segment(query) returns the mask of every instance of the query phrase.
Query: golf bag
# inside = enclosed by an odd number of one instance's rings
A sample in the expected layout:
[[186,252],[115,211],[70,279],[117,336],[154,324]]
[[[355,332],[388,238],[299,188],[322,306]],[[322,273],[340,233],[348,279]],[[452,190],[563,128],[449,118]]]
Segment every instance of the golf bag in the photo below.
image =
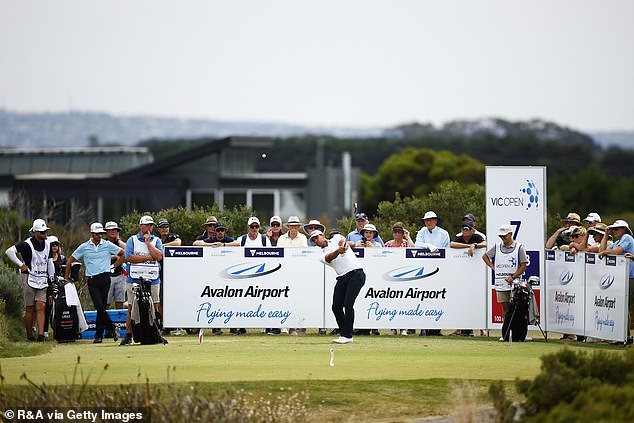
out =
[[65,282],[63,277],[57,275],[50,283],[52,303],[50,309],[49,319],[54,332],[54,338],[58,343],[73,342],[77,339],[79,331],[79,322],[76,306],[69,306],[66,301],[65,287],[64,289]]
[[161,335],[157,324],[153,301],[151,295],[151,280],[140,278],[140,284],[133,284],[133,295],[131,311],[131,320],[133,337],[135,342],[143,344],[149,344],[166,343]]
[[520,341],[524,341],[527,335],[529,319],[529,312],[530,290],[526,281],[514,281],[513,288],[507,311],[504,317],[504,321],[502,329],[503,341],[508,342],[510,336],[513,342]]

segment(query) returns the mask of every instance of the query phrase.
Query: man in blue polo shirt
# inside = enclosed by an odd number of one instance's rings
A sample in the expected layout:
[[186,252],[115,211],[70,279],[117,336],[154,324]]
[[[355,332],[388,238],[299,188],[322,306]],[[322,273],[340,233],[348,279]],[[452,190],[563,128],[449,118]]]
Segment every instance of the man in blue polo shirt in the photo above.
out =
[[115,255],[119,256],[114,265],[116,267],[124,262],[124,253],[123,249],[112,243],[102,239],[102,235],[106,233],[101,223],[95,222],[90,226],[91,238],[79,246],[72,254],[68,260],[65,270],[65,283],[71,283],[70,274],[72,263],[83,258],[87,280],[87,286],[97,314],[94,343],[102,343],[104,327],[113,333],[114,342],[118,340],[118,331],[106,311],[108,294],[111,282],[110,278],[111,256]]
[[152,280],[151,295],[156,310],[160,301],[159,296],[160,283],[159,270],[159,261],[163,259],[162,251],[163,247],[161,240],[152,234],[154,222],[153,217],[145,215],[140,218],[139,225],[140,229],[138,233],[130,237],[126,243],[125,258],[128,265],[127,293],[128,307],[128,313],[126,321],[126,337],[122,340],[120,345],[127,345],[131,344],[132,338],[131,313],[133,293],[132,287],[134,283],[140,284],[140,278]]

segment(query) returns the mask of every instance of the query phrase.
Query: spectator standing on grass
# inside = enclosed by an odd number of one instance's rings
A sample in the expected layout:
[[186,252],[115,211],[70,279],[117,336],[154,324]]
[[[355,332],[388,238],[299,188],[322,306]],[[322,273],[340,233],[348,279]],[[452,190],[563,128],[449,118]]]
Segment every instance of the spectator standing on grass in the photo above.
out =
[[521,276],[526,271],[528,260],[524,245],[519,243],[513,239],[513,227],[510,225],[501,225],[498,232],[501,242],[494,244],[488,251],[484,253],[482,257],[488,267],[494,271],[496,298],[497,302],[502,306],[503,312],[503,319],[507,312],[513,281]]
[[[126,277],[124,273],[122,264],[115,266],[114,265],[119,258],[118,255],[111,255],[111,271],[110,275],[111,283],[107,298],[107,309],[114,300],[116,310],[117,309],[123,309],[125,300],[126,288]],[[104,228],[106,232],[107,240],[113,244],[125,250],[125,244],[119,237],[121,229],[117,223],[113,221],[110,221],[105,224]]]
[[101,343],[103,339],[103,329],[112,334],[114,341],[118,340],[119,332],[107,312],[107,302],[111,281],[111,257],[115,254],[118,258],[114,265],[115,267],[124,262],[124,249],[102,238],[106,232],[101,223],[96,222],[90,225],[91,238],[76,249],[69,258],[65,271],[65,283],[71,283],[70,275],[72,263],[83,258],[85,269],[87,280],[87,286],[97,314],[94,343]]
[[[49,279],[55,274],[54,266],[50,258],[50,244],[47,240],[47,233],[49,229],[43,219],[35,219],[30,230],[31,237],[8,248],[5,253],[10,260],[20,268],[20,283],[23,292],[24,306],[24,322],[28,341],[44,342],[46,339],[44,335],[45,312]],[[33,333],[33,323],[37,323],[38,334],[36,339]],[[17,257],[18,252],[23,260]]]
[[314,230],[310,235],[310,239],[321,248],[323,254],[320,261],[334,269],[337,274],[337,282],[334,288],[332,310],[335,316],[341,336],[332,342],[339,344],[353,343],[354,311],[354,303],[361,289],[365,283],[366,276],[358,259],[342,235],[334,235],[330,241],[326,240],[323,233],[319,230]]
[[[630,259],[634,254],[634,239],[632,236],[632,232],[628,224],[625,220],[616,220],[612,225],[608,226],[601,242],[599,255],[601,258],[610,255],[627,255]],[[631,325],[631,313],[634,308],[634,263],[630,263],[629,270],[629,283],[628,324],[628,331],[627,344],[632,344]],[[611,233],[616,240],[613,244],[608,246],[609,236]]]
[[[66,258],[62,253],[60,242],[58,237],[52,235],[46,237],[50,245],[50,259],[52,260],[54,268],[54,276],[64,276],[64,268],[66,264]],[[53,304],[53,287],[49,284],[47,291],[47,298],[45,312],[44,334],[47,339],[48,337],[49,321],[51,312],[51,308]]]
[[161,282],[159,274],[160,270],[159,261],[163,259],[163,246],[160,239],[152,234],[154,223],[152,216],[145,215],[140,218],[139,225],[139,232],[131,236],[126,242],[125,257],[128,264],[127,292],[128,304],[128,312],[126,322],[126,336],[121,342],[120,346],[130,345],[132,341],[132,330],[131,319],[132,299],[134,295],[133,288],[133,284],[141,284],[140,278],[151,280],[151,297],[156,311],[159,301],[160,282]]
[[[384,248],[412,248],[414,245],[409,232],[405,227],[403,223],[399,221],[393,224],[392,228],[393,238],[385,243]],[[407,336],[409,332],[407,329],[402,329],[400,332],[402,336]],[[397,329],[391,329],[390,333],[392,336],[397,335],[398,331]]]

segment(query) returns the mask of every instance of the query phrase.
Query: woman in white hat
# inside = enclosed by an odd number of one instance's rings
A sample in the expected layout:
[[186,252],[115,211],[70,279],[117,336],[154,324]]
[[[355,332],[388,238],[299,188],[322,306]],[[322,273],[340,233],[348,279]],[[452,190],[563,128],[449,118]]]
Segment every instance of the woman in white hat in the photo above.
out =
[[369,248],[377,246],[381,246],[374,241],[378,236],[378,231],[374,224],[367,223],[360,232],[362,237],[361,240],[350,244],[354,244],[353,247],[360,248]]

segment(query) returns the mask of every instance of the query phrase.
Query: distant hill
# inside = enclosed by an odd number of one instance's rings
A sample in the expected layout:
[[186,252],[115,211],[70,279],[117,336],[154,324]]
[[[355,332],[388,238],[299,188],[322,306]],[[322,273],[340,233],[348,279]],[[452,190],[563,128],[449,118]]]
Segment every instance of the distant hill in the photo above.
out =
[[115,145],[132,146],[149,139],[178,139],[217,138],[233,135],[269,136],[283,138],[309,136],[328,136],[340,138],[369,138],[408,139],[425,138],[446,139],[459,137],[464,139],[477,138],[481,135],[492,135],[498,139],[524,134],[530,134],[540,140],[547,141],[551,140],[565,143],[591,145],[595,142],[602,147],[617,146],[628,149],[634,149],[634,132],[603,132],[592,134],[584,134],[578,131],[560,126],[555,123],[538,120],[512,122],[500,119],[455,120],[438,127],[425,123],[410,123],[389,128],[371,127],[316,127],[266,122],[247,122],[141,116],[117,116],[104,113],[84,112],[42,113],[21,113],[0,109],[0,148],[23,147],[78,147],[92,145]]

